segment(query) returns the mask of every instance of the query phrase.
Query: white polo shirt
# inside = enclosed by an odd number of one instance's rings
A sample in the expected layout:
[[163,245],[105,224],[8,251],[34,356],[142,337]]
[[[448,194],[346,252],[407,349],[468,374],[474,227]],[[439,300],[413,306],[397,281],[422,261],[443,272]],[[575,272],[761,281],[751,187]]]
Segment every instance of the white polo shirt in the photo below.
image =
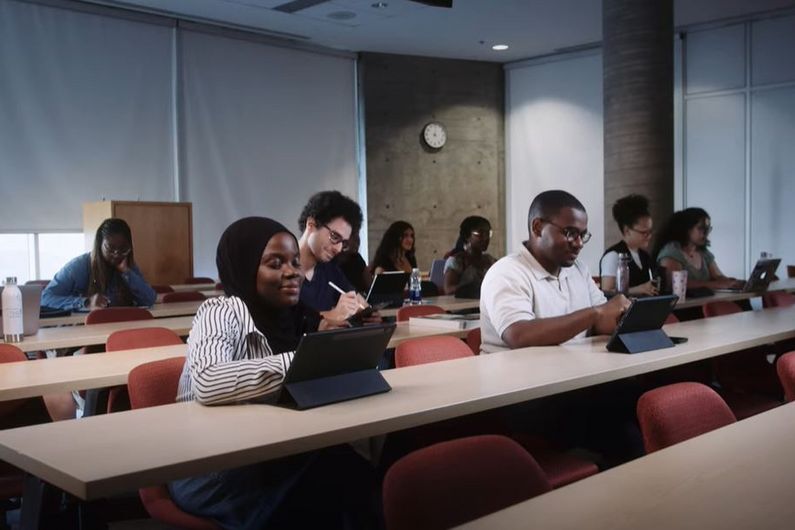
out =
[[[603,304],[607,300],[593,280],[587,266],[578,260],[570,267],[561,269],[558,277],[553,276],[539,263],[523,244],[521,250],[497,261],[488,271],[482,283],[480,303],[482,343],[480,352],[487,353],[508,349],[501,336],[509,326],[520,321],[562,316],[578,310]],[[573,338],[584,337],[588,330],[584,330]]]

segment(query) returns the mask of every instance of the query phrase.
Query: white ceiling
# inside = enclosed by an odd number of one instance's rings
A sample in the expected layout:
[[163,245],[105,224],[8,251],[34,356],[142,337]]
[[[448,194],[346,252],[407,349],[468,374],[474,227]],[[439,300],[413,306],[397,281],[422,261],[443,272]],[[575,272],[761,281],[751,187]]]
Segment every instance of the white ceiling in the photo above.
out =
[[[274,34],[305,43],[354,52],[363,51],[506,62],[552,53],[558,51],[601,41],[601,2],[597,0],[453,0],[453,9],[436,8],[405,0],[382,0],[388,7],[374,8],[375,0],[333,0],[290,14],[271,9],[289,0],[88,0],[93,2],[136,8],[198,21],[213,22]],[[795,6],[795,0],[675,0],[675,23],[678,27]],[[338,21],[327,15],[352,12],[353,18]],[[509,44],[508,51],[496,52],[491,49],[492,44]]]

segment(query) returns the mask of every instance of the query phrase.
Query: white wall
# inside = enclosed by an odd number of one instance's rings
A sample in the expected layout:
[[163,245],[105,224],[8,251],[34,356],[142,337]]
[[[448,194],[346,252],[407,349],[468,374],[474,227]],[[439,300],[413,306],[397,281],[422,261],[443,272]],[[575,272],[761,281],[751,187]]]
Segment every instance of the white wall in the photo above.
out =
[[795,77],[795,61],[791,58],[795,45],[795,16],[789,15],[694,31],[686,33],[683,59],[685,67],[684,96],[684,205],[704,207],[711,214],[714,228],[711,238],[716,259],[725,273],[742,277],[747,275],[762,251],[771,252],[786,264],[795,264],[795,241],[788,232],[789,227],[795,226]]
[[602,67],[601,52],[594,52],[559,56],[551,60],[515,63],[506,67],[506,218],[508,252],[515,251],[528,236],[527,217],[530,202],[540,192],[551,189],[562,189],[575,195],[586,207],[589,217],[589,229],[594,233],[592,238],[580,255],[594,273],[598,275],[598,263],[604,248],[603,130],[602,119]]

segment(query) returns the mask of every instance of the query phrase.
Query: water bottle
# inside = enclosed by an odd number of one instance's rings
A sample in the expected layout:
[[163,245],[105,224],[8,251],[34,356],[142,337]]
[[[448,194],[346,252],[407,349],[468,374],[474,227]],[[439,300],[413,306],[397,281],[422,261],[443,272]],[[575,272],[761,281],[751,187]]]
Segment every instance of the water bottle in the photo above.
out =
[[5,285],[2,294],[2,318],[4,339],[6,343],[19,342],[23,341],[23,312],[22,295],[17,283],[16,277],[7,277]]
[[418,268],[413,268],[411,272],[410,282],[409,287],[409,300],[411,305],[417,305],[422,303],[420,272]]
[[616,291],[627,296],[629,289],[629,275],[630,277],[629,264],[630,256],[625,253],[620,253],[618,257],[618,264],[616,278]]

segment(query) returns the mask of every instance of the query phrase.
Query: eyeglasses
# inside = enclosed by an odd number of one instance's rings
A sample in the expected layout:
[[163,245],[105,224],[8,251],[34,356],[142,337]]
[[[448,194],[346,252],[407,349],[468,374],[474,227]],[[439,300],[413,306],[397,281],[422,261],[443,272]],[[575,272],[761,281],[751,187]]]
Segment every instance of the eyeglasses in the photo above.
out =
[[103,242],[102,245],[103,250],[110,256],[120,257],[124,257],[130,254],[133,248],[129,247],[119,249],[110,247],[107,242]]
[[342,251],[346,251],[349,249],[350,241],[349,239],[344,239],[342,235],[332,229],[328,225],[324,224],[321,226],[329,231],[329,240],[332,245],[342,244]]
[[590,232],[586,230],[581,232],[573,227],[562,227],[551,221],[544,219],[541,220],[559,229],[569,243],[573,243],[579,237],[584,245],[591,239],[592,235]]
[[491,229],[486,232],[487,231],[476,231],[474,230],[470,232],[471,235],[479,238],[483,238],[486,237],[491,238],[493,235],[493,230]]
[[631,227],[627,229],[629,230],[637,233],[640,235],[645,238],[651,237],[653,233],[653,230],[639,230]]
[[696,228],[700,231],[704,233],[705,235],[709,235],[710,234],[712,230],[712,226],[710,225],[697,225]]

